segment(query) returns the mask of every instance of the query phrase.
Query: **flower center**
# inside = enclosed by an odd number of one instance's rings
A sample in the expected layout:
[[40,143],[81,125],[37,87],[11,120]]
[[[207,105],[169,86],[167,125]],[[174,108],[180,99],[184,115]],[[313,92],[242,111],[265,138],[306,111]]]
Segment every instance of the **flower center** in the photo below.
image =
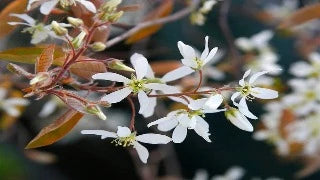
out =
[[118,145],[125,147],[133,146],[133,144],[135,141],[136,136],[136,132],[131,133],[129,136],[123,137],[119,137],[113,140],[111,143],[115,143],[116,146],[120,146]]
[[147,91],[147,88],[143,87],[145,86],[143,85],[147,83],[147,80],[145,79],[138,80],[134,75],[132,75],[131,80],[127,85],[130,87],[134,94],[135,94],[142,90],[143,91]]
[[310,100],[312,100],[316,99],[316,93],[312,91],[309,91],[305,93],[305,97]]
[[195,61],[197,65],[196,68],[197,70],[201,69],[202,65],[203,67],[203,62],[200,58],[196,57],[195,56],[194,61]]
[[188,116],[190,119],[195,116],[198,116],[205,117],[205,114],[201,111],[203,110],[195,110],[188,112]]

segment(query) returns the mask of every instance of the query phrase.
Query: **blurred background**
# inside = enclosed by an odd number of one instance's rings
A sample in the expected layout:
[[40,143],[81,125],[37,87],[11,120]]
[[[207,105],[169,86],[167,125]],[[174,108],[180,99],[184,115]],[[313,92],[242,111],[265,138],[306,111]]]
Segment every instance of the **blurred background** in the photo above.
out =
[[[159,68],[162,62],[169,62],[168,68],[174,68],[181,57],[176,43],[180,40],[202,51],[206,34],[210,37],[209,47],[219,47],[218,59],[211,66],[216,69],[209,69],[206,79],[207,85],[220,86],[238,81],[245,70],[250,68],[256,71],[281,68],[283,71],[272,74],[262,81],[261,85],[278,90],[281,94],[280,98],[273,101],[258,101],[258,103],[249,103],[249,107],[260,119],[251,121],[255,128],[254,133],[242,131],[228,122],[222,113],[210,114],[205,117],[210,126],[212,144],[208,143],[192,131],[182,144],[146,145],[150,152],[150,157],[147,164],[140,163],[135,150],[114,146],[109,139],[102,140],[98,137],[80,135],[82,129],[95,129],[116,130],[117,125],[128,125],[131,112],[125,101],[115,105],[111,108],[104,110],[108,117],[108,121],[102,121],[93,116],[85,116],[68,135],[58,142],[46,147],[28,150],[23,149],[26,145],[41,129],[60,116],[67,108],[60,100],[52,96],[37,100],[29,98],[27,104],[16,106],[19,115],[9,114],[6,102],[11,98],[22,98],[23,94],[20,89],[28,82],[5,69],[8,62],[0,55],[0,82],[0,179],[142,179],[209,179],[221,175],[228,179],[320,179],[320,101],[318,88],[320,76],[320,23],[317,18],[309,19],[302,23],[294,22],[300,20],[287,20],[300,10],[307,7],[315,7],[314,12],[299,12],[298,17],[308,17],[313,15],[319,18],[320,6],[318,0],[223,0],[217,2],[210,12],[203,15],[205,19],[203,23],[196,18],[197,12],[178,21],[166,24],[154,34],[133,44],[121,43],[95,55],[95,57],[111,57],[128,60],[135,51],[144,54],[153,65],[157,74],[162,75],[165,68]],[[128,12],[121,18],[121,22],[134,25],[139,22],[151,11],[162,5],[162,0],[125,0],[123,4],[140,4],[142,9],[137,12]],[[12,33],[0,39],[0,50],[4,51],[13,47],[30,46],[30,34],[21,32],[20,26]],[[155,115],[146,119],[137,114],[137,127],[140,133],[159,131],[155,129],[147,129],[146,124],[167,114],[168,110],[180,105],[166,101],[158,104]],[[192,76],[181,81],[186,87],[191,86],[198,78]],[[172,11],[177,11],[184,7],[184,2],[176,0]],[[109,36],[115,36],[124,31],[116,27]],[[1,0],[0,9],[4,9],[11,1]],[[36,9],[31,15],[36,18],[41,15]],[[33,71],[33,65],[24,65],[26,69]],[[90,98],[99,99],[98,94],[92,94]],[[232,167],[237,167],[234,173],[230,173]],[[315,90],[312,95],[306,90]]]

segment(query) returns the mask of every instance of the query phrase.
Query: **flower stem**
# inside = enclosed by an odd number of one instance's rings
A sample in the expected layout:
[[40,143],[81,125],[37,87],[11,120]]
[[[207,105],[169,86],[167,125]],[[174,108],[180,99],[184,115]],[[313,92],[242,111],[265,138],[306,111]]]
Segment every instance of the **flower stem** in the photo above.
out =
[[198,85],[194,91],[196,93],[199,89],[201,86],[203,79],[203,75],[202,70],[197,71],[199,72],[199,81]]
[[131,114],[130,129],[131,131],[135,131],[135,116],[136,112],[135,111],[135,107],[132,99],[130,98],[132,97],[127,97],[128,100],[131,107],[132,115]]

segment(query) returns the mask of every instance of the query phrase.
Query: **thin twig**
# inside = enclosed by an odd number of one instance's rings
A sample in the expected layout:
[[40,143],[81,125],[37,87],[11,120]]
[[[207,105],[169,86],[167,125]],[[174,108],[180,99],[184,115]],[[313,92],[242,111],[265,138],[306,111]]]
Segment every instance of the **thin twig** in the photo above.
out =
[[199,0],[195,0],[192,5],[189,6],[169,16],[163,18],[159,18],[159,19],[147,21],[140,23],[133,28],[126,32],[112,39],[107,41],[106,46],[106,48],[108,48],[120,42],[134,34],[142,29],[155,25],[163,24],[175,21],[184,17],[190,13],[197,7],[200,2]]
[[130,124],[130,130],[133,131],[135,130],[135,116],[136,112],[135,111],[135,107],[132,99],[130,98],[132,97],[127,97],[128,100],[131,107],[132,113]]
[[198,71],[199,75],[199,82],[195,90],[193,91],[196,92],[197,92],[201,86],[203,79],[203,75],[202,70],[200,70]]

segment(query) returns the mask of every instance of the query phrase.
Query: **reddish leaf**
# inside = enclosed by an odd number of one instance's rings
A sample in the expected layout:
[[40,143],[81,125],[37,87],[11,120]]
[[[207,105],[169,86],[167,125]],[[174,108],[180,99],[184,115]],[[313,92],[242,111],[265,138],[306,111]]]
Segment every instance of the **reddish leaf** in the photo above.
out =
[[[47,46],[39,46],[35,47],[21,47],[5,50],[0,52],[0,59],[3,60],[15,62],[31,64],[34,64],[36,60],[41,54],[46,47],[47,49]],[[63,63],[65,55],[61,47],[56,46],[54,52],[54,57],[53,64],[56,65],[61,66]]]
[[280,23],[279,28],[281,29],[285,29],[302,24],[308,21],[315,19],[320,18],[320,3],[316,3],[318,4],[311,5],[298,10],[290,16]]
[[[163,0],[161,5],[154,10],[150,13],[148,14],[144,20],[145,21],[153,20],[167,16],[172,12],[173,6],[173,0]],[[131,44],[143,39],[157,32],[162,26],[163,25],[155,25],[143,29],[141,30],[129,37],[126,41],[127,44]]]
[[40,147],[50,145],[56,142],[64,137],[78,122],[83,116],[83,114],[78,112],[74,110],[69,110],[54,122],[48,126],[42,129],[38,135],[31,141],[28,144],[25,148],[28,149]]
[[7,35],[13,31],[16,27],[17,26],[12,26],[7,23],[13,21],[17,22],[21,20],[20,19],[15,17],[9,16],[11,12],[12,13],[19,13],[17,14],[23,13],[25,9],[27,4],[27,0],[14,0],[1,11],[0,16],[0,38],[1,38]]
[[74,74],[85,79],[91,79],[92,75],[96,74],[97,73],[102,73],[107,71],[106,67],[103,62],[99,62],[91,61],[93,62],[87,61],[83,62],[80,62],[76,63],[71,66],[70,71]]
[[54,52],[55,46],[56,45],[51,45],[49,46],[43,50],[39,57],[37,58],[35,66],[35,71],[36,73],[43,72],[47,72],[50,66],[52,65]]

